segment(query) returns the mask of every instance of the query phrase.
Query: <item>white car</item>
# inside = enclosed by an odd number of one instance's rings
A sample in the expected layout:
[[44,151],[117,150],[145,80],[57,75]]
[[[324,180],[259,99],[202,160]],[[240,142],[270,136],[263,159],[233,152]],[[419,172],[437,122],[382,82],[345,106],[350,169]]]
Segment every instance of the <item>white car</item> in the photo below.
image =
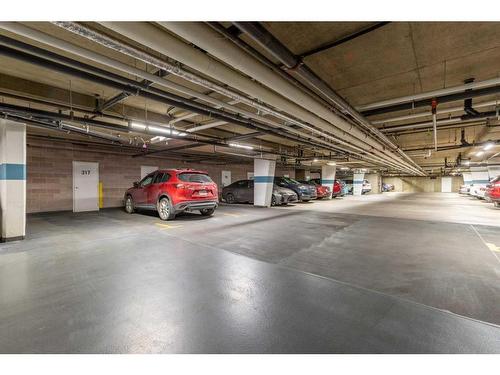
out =
[[461,185],[459,190],[459,194],[469,195],[470,191],[470,185],[466,184],[462,185]]
[[369,181],[365,179],[363,182],[362,189],[362,194],[365,194],[371,191],[371,183],[369,183]]
[[476,184],[477,185],[472,184],[470,188],[470,190],[469,194],[479,199],[485,199],[486,187],[486,185]]

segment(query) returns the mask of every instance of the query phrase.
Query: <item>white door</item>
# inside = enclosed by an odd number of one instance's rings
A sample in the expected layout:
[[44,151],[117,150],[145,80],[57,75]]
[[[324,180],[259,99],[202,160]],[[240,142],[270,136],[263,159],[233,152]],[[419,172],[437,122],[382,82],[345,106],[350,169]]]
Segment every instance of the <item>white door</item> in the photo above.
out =
[[157,166],[141,166],[141,175],[140,180],[141,180],[147,175],[150,173],[155,171],[159,169]]
[[98,163],[90,162],[83,162],[73,161],[73,212],[94,211],[99,210],[98,187],[99,181],[99,170]]
[[231,184],[231,171],[222,171],[222,187],[223,187],[227,186]]
[[444,192],[451,192],[452,190],[452,178],[450,177],[442,177],[441,182],[441,191]]

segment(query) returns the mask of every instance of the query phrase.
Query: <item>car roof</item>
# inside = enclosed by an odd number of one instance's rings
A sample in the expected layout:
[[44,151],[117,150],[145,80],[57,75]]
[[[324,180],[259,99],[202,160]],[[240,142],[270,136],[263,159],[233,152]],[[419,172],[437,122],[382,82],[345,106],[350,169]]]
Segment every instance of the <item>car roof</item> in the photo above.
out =
[[180,174],[181,173],[195,173],[208,174],[208,172],[200,170],[188,169],[158,169],[157,172],[167,172]]

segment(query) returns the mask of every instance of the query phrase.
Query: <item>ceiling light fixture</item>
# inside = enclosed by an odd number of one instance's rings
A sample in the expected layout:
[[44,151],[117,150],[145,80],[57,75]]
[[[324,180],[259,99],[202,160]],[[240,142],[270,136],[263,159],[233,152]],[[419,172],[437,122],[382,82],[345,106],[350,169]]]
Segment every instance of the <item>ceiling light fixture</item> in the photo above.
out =
[[477,151],[475,155],[479,157],[483,155],[484,153],[484,151]]
[[495,146],[496,145],[492,142],[489,142],[485,144],[483,148],[483,150],[487,151],[488,150],[489,150]]
[[332,166],[336,166],[336,162],[332,161],[330,161],[326,163],[328,164],[326,165]]

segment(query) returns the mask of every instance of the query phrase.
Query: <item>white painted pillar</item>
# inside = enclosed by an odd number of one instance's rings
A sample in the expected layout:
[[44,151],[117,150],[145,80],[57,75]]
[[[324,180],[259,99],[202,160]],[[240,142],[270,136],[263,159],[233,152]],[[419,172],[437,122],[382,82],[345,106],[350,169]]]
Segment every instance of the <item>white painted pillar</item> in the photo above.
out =
[[487,170],[488,168],[489,179],[491,180],[495,178],[500,175],[500,165],[488,165]]
[[[334,164],[333,166],[329,165],[324,165],[322,166],[321,175],[321,185],[328,187],[333,194],[333,188],[335,179],[336,171],[336,167]],[[330,200],[332,196],[330,195]]]
[[464,185],[471,185],[472,183],[472,174],[469,172],[465,172],[461,175],[463,175]]
[[489,182],[489,174],[488,169],[485,165],[480,167],[470,167],[472,178],[473,188],[472,186],[471,192],[474,191],[479,191],[478,189],[481,187],[485,187]]
[[269,207],[271,206],[272,194],[273,190],[276,161],[267,159],[259,159],[255,158],[254,161],[254,206]]
[[354,173],[353,176],[353,195],[361,195],[362,193],[362,189],[364,178],[365,173]]
[[26,126],[9,120],[0,119],[0,242],[10,241],[23,239],[25,235],[26,217]]

